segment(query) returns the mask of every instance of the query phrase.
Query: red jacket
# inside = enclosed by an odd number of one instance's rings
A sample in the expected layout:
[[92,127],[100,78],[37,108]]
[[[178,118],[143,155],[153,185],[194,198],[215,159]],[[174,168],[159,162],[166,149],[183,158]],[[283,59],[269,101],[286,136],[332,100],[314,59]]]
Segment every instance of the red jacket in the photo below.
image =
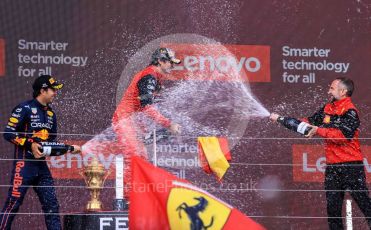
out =
[[359,136],[359,128],[360,123],[357,110],[352,102],[350,96],[341,100],[328,103],[320,110],[311,117],[307,119],[311,124],[318,126],[317,134],[325,139],[325,151],[327,164],[340,163],[354,161],[363,161],[363,157],[360,149]]
[[[117,124],[119,120],[123,118],[127,118],[133,114],[133,113],[141,111],[144,112],[154,120],[165,127],[170,127],[171,122],[155,109],[156,108],[152,105],[152,101],[155,91],[160,90],[162,75],[155,71],[155,66],[149,66],[144,69],[135,75],[132,81],[125,92],[123,96],[121,101],[117,107],[112,119],[114,124]],[[144,78],[147,81],[143,81]]]

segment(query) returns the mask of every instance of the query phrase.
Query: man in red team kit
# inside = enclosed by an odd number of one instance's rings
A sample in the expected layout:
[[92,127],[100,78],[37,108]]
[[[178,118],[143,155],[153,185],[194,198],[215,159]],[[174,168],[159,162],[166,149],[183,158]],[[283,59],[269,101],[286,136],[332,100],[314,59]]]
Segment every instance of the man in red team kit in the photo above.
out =
[[[359,131],[360,121],[358,115],[358,111],[352,102],[351,97],[354,90],[354,84],[351,79],[343,78],[337,78],[331,84],[328,93],[333,99],[312,116],[302,120],[310,124],[311,129],[306,136],[311,137],[315,135],[325,138],[326,169],[325,172],[325,185],[327,205],[328,223],[331,230],[343,229],[342,216],[342,209],[345,191],[349,191],[351,195],[365,216],[370,228],[371,226],[371,200],[368,194],[365,172],[363,162],[363,156],[360,148],[359,137]],[[277,121],[283,118],[277,114],[271,113],[270,120]]]
[[125,92],[120,102],[117,107],[112,120],[114,129],[117,135],[118,141],[124,152],[125,174],[124,182],[125,184],[125,196],[128,197],[128,188],[130,191],[130,186],[128,186],[131,176],[130,168],[131,158],[134,154],[146,159],[148,158],[146,149],[140,138],[139,126],[134,120],[134,114],[138,112],[143,112],[157,123],[170,130],[171,133],[176,134],[180,134],[180,125],[172,122],[161,114],[153,105],[155,96],[161,89],[164,75],[170,73],[171,70],[174,64],[179,64],[181,61],[175,58],[175,54],[170,48],[158,48],[152,55],[150,65],[135,75],[132,81]]

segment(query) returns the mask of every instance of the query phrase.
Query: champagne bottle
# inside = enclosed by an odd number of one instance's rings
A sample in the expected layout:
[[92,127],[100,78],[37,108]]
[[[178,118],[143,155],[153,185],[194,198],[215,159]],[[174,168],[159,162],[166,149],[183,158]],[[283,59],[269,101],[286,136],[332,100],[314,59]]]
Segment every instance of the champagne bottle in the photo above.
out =
[[55,142],[40,142],[39,144],[41,145],[40,150],[44,155],[45,156],[59,156],[64,154],[69,151],[73,151],[74,149],[74,147],[70,145],[67,145],[63,143]]
[[277,120],[280,124],[289,129],[304,135],[307,135],[312,128],[311,129],[310,124],[306,123],[294,118],[286,117],[279,117]]

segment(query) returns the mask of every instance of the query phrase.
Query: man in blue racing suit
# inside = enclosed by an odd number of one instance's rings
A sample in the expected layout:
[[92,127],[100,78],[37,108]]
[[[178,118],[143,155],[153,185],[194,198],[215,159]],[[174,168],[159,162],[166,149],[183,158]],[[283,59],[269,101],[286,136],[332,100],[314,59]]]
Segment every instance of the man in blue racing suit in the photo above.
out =
[[[14,108],[5,129],[4,138],[15,145],[15,149],[13,167],[8,195],[0,217],[0,229],[10,229],[12,222],[22,203],[28,188],[32,186],[40,200],[45,217],[47,229],[62,229],[59,214],[59,205],[57,199],[53,180],[43,153],[40,152],[38,142],[45,141],[55,141],[57,130],[57,122],[55,112],[48,106],[53,100],[56,95],[58,89],[62,88],[63,84],[58,83],[55,79],[48,75],[42,75],[35,80],[33,84],[33,95],[34,99],[22,103]],[[73,153],[79,153],[80,147],[75,145]]]

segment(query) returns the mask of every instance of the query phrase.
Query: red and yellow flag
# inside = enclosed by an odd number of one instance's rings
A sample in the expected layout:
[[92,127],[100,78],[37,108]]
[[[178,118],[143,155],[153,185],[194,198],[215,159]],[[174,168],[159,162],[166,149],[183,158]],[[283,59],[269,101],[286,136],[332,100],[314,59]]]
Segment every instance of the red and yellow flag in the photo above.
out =
[[206,173],[214,173],[220,182],[223,177],[230,166],[228,162],[231,160],[231,156],[230,151],[228,146],[228,142],[226,138],[208,137],[198,137],[198,145],[199,157],[201,165],[203,169]]
[[156,167],[138,157],[133,157],[132,162],[132,188],[130,196],[129,220],[129,229],[151,229],[155,230],[160,229],[182,230],[183,229],[203,229],[214,230],[218,229],[229,230],[237,230],[241,229],[260,230],[264,228],[234,208],[210,194],[194,186],[187,181],[178,178],[166,171]]

